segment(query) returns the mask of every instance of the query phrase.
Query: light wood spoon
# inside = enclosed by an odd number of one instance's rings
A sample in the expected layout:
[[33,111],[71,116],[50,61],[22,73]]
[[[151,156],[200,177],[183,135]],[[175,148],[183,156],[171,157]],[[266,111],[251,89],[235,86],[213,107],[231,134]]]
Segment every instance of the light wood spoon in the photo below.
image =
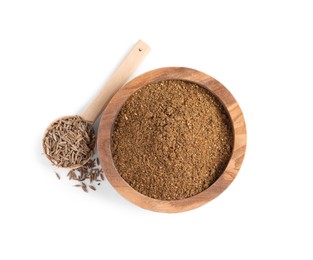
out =
[[[87,108],[80,116],[83,122],[86,121],[87,125],[89,125],[93,136],[89,137],[95,139],[95,135],[91,126],[93,125],[112,97],[127,81],[135,71],[136,69],[141,63],[150,50],[149,46],[141,40],[139,40],[124,59],[108,80],[94,99]],[[61,167],[74,169],[80,167],[89,161],[92,156],[96,139],[87,144],[91,151],[85,156],[85,158],[78,163],[64,162],[60,163],[57,158],[67,158],[70,153],[73,157],[74,156],[72,151],[68,148],[66,143],[67,137],[55,135],[53,131],[61,127],[64,121],[70,121],[75,118],[79,118],[79,116],[66,116],[57,119],[49,125],[44,134],[43,143],[44,152],[48,159],[55,165]],[[51,147],[56,147],[57,145],[58,149],[51,149]],[[74,144],[73,149],[77,149]],[[50,150],[54,150],[52,154]],[[56,155],[55,150],[57,150]]]

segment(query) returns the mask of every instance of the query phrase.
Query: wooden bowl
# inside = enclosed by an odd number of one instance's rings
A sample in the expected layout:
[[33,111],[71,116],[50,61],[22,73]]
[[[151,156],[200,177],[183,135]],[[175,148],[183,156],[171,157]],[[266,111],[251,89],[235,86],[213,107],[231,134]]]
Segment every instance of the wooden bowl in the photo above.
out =
[[[246,147],[246,129],[243,114],[238,104],[232,95],[223,85],[213,78],[199,71],[193,69],[180,67],[168,67],[166,68],[161,68],[147,72],[137,77],[128,83],[117,92],[111,100],[104,111],[100,123],[98,131],[98,142],[97,144],[100,162],[108,180],[115,189],[125,198],[131,202],[145,209],[160,212],[182,212],[196,208],[206,203],[215,198],[225,190],[235,178],[240,168],[244,158]],[[207,89],[218,97],[228,112],[233,125],[234,135],[234,143],[232,155],[226,168],[220,176],[209,188],[198,194],[186,199],[166,201],[150,198],[138,192],[129,185],[119,174],[114,164],[111,151],[111,138],[115,119],[127,99],[136,91],[147,84],[170,79],[178,79],[193,82]]]

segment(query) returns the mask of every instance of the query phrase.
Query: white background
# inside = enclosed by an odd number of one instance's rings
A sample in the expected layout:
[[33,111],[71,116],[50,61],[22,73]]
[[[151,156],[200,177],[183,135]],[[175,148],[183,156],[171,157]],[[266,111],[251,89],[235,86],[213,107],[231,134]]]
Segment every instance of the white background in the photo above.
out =
[[[313,259],[312,166],[313,129],[312,124],[313,12],[310,1],[162,1],[127,0],[101,1],[0,1],[0,109],[1,113],[0,144],[1,161],[0,214],[0,259],[200,259],[283,259]],[[151,52],[137,71],[136,75],[155,68],[167,66],[185,66],[200,70],[216,78],[230,90],[241,106],[247,123],[248,143],[246,157],[238,176],[230,187],[218,198],[198,209],[178,214],[162,214],[143,210],[125,200],[106,182],[97,192],[85,193],[75,187],[62,175],[61,182],[57,179],[49,162],[42,154],[41,139],[47,125],[58,116],[80,113],[98,92],[102,85],[132,46],[140,37],[152,47]]]

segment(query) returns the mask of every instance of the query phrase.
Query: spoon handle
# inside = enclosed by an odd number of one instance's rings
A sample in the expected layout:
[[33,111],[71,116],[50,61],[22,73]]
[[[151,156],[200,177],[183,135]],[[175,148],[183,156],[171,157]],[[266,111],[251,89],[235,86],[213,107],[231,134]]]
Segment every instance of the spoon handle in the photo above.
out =
[[95,98],[87,108],[81,115],[84,120],[94,123],[97,119],[106,106],[109,101],[116,92],[119,89],[123,86],[141,63],[150,50],[150,47],[146,43],[141,40],[139,40],[134,46],[118,67],[113,73]]

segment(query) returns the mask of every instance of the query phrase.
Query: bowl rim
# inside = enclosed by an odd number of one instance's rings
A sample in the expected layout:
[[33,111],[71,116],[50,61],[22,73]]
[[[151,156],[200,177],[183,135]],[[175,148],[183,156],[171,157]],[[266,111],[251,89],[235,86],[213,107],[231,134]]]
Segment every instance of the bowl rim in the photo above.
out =
[[[201,206],[212,200],[221,194],[232,182],[238,174],[244,158],[246,147],[246,127],[244,117],[239,105],[229,90],[218,81],[212,77],[204,73],[194,69],[183,67],[163,67],[146,72],[138,76],[120,88],[108,103],[102,115],[98,129],[97,148],[100,162],[107,179],[119,194],[129,201],[142,208],[153,211],[170,213],[187,211]],[[228,112],[233,127],[234,137],[234,144],[231,157],[224,171],[214,183],[202,192],[186,199],[165,201],[156,199],[143,195],[131,187],[119,174],[114,164],[111,151],[111,140],[112,132],[115,120],[120,110],[128,98],[136,91],[147,84],[157,82],[164,80],[181,80],[193,82],[207,89],[218,98]]]

